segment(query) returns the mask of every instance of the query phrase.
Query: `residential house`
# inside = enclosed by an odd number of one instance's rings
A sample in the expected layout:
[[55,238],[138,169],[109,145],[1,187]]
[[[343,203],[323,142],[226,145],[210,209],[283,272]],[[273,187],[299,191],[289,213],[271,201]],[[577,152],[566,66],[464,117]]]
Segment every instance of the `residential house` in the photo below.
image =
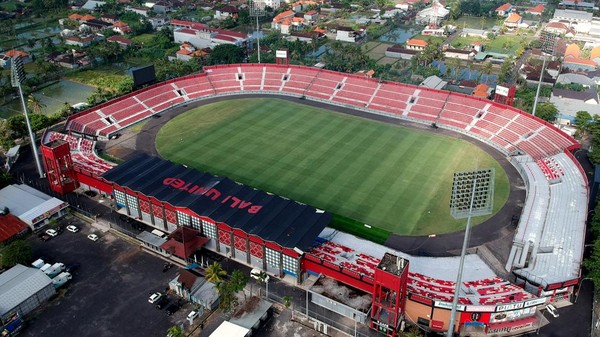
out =
[[565,34],[569,29],[569,27],[565,24],[561,22],[550,22],[544,27],[544,31],[556,34]]
[[314,6],[318,5],[318,3],[314,1],[306,0],[301,0],[295,2],[290,5],[292,11],[296,12],[294,13],[299,13],[303,11],[312,5]]
[[11,58],[19,57],[21,58],[23,63],[31,63],[33,60],[30,54],[24,51],[12,49],[4,53],[7,56]]
[[443,20],[447,17],[450,11],[444,7],[445,6],[436,1],[429,7],[419,11],[416,17],[416,22],[420,24],[427,24],[432,23],[437,24]]
[[87,14],[80,17],[79,21],[83,23],[94,20],[97,18],[93,15]]
[[117,16],[113,14],[104,14],[100,17],[100,21],[101,20],[105,22],[113,24],[118,21],[117,18]]
[[304,28],[305,20],[303,17],[294,17],[292,18],[288,18],[283,21],[280,25],[280,30],[281,34],[289,35],[293,32],[297,32],[302,30]]
[[422,51],[423,50],[427,47],[428,43],[426,41],[419,39],[410,39],[406,41],[406,48],[412,50]]
[[449,48],[444,48],[444,57],[449,58],[455,58],[463,60],[470,60],[477,54],[476,52],[472,50],[468,50]]
[[594,61],[585,59],[570,57],[569,58],[565,58],[563,62],[563,67],[564,69],[568,69],[574,71],[592,71],[596,69],[597,65]]
[[171,29],[175,30],[181,28],[195,29],[198,30],[207,28],[208,26],[204,24],[188,21],[173,19],[170,22]]
[[246,47],[249,42],[249,35],[232,31],[216,29],[207,26],[201,29],[179,28],[174,31],[174,42],[179,43],[183,43],[187,42],[199,49],[207,48],[213,48],[218,45],[223,44],[233,44],[239,47]]
[[199,59],[203,58],[208,55],[207,51],[202,49],[200,50],[196,49],[195,47],[188,43],[183,43],[185,44],[180,45],[180,49],[176,52],[175,57],[169,57],[169,61],[175,59],[187,62],[193,59]]
[[292,38],[296,38],[291,41],[298,40],[304,42],[311,43],[314,39],[319,40],[326,36],[324,34],[314,30],[310,32],[293,32],[290,34]]
[[574,44],[569,44],[566,49],[564,54],[564,58],[579,58],[580,54],[581,51],[579,46],[578,45],[573,43]]
[[77,36],[77,35],[72,36],[68,37],[64,40],[66,45],[70,45],[82,47],[84,48],[89,46],[92,42],[96,41],[100,41],[104,39],[105,38],[101,35],[96,34],[96,35]]
[[81,15],[77,13],[74,13],[68,16],[69,21],[70,20],[77,21],[79,22],[83,16],[84,15]]
[[524,12],[531,15],[541,16],[545,8],[543,4],[539,4],[535,6],[529,8]]
[[119,44],[119,45],[122,49],[126,49],[132,45],[133,43],[133,41],[129,39],[119,35],[115,35],[108,38],[107,39],[108,42],[111,42]]
[[352,42],[356,42],[367,36],[366,35],[366,29],[363,27],[357,30],[350,27],[338,26],[336,29],[336,41]]
[[290,19],[294,17],[295,17],[295,13],[293,11],[289,10],[278,14],[272,20],[271,27],[274,29],[281,30],[280,26],[286,19]]
[[106,3],[105,1],[101,1],[89,0],[79,9],[90,11],[94,11],[98,9],[98,7],[100,7]]
[[549,102],[556,104],[555,105],[562,114],[575,116],[577,111],[587,111],[593,115],[600,115],[600,99],[595,89],[591,88],[581,92],[564,89],[558,89],[554,88]]
[[459,33],[464,37],[477,37],[485,39],[487,39],[488,35],[491,32],[481,29],[465,28]]
[[401,45],[399,44],[395,44],[395,45],[388,47],[385,52],[385,56],[387,57],[405,59],[405,60],[412,59],[415,55],[419,53],[419,51],[405,48]]
[[155,30],[160,29],[166,25],[168,24],[168,19],[164,18],[166,17],[157,16],[155,17],[148,18],[148,20],[152,26],[153,29]]
[[496,15],[502,17],[508,17],[512,11],[513,10],[513,6],[509,3],[506,3],[502,5],[495,10]]
[[132,30],[128,25],[127,23],[120,21],[114,22],[112,30],[117,33],[123,35],[131,32]]
[[85,66],[90,65],[91,61],[89,57],[83,52],[75,51],[74,51],[56,55],[52,55],[48,57],[50,63],[56,64],[60,66],[65,68],[74,69]]
[[304,19],[309,22],[315,22],[318,20],[319,16],[318,12],[315,10],[310,10],[304,14]]
[[149,12],[152,11],[151,9],[146,7],[133,6],[129,6],[125,8],[125,10],[134,12],[144,17],[148,17],[149,16]]
[[492,88],[485,84],[481,83],[474,88],[472,95],[475,97],[479,98],[486,99],[490,98],[492,92]]
[[522,21],[522,16],[516,13],[511,13],[504,21],[504,26],[509,29],[511,30],[516,29],[518,28]]
[[89,30],[93,32],[100,32],[107,29],[111,29],[113,25],[109,23],[100,20],[94,19],[92,19],[81,23],[80,27],[80,31],[84,31]]
[[267,7],[267,6],[273,9],[274,10],[278,9],[280,6],[281,0],[263,0],[265,6]]
[[202,276],[201,272],[189,269],[183,269],[177,277],[169,282],[169,288],[175,292],[176,294],[193,303],[200,304],[207,310],[213,310],[217,308],[219,301],[219,297],[214,284],[208,281]]
[[166,15],[171,12],[173,11],[173,9],[172,4],[168,1],[157,1],[152,8],[153,11],[157,14],[162,15]]
[[559,75],[556,81],[556,83],[567,84],[579,84],[587,88],[589,88],[595,85],[594,81],[590,78],[582,74],[576,73],[564,73]]
[[234,19],[238,17],[238,8],[234,6],[230,5],[224,5],[222,6],[217,6],[213,8],[214,12],[215,10],[214,19],[219,20],[224,20],[228,18],[230,18]]

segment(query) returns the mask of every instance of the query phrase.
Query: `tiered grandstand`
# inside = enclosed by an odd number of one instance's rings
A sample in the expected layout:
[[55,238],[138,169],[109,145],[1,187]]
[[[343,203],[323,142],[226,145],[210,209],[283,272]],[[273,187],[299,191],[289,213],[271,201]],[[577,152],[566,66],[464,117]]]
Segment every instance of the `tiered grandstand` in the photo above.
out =
[[[291,96],[352,108],[371,113],[450,129],[480,140],[509,156],[526,181],[528,189],[527,198],[506,269],[514,273],[529,291],[539,295],[542,290],[568,287],[578,282],[583,249],[587,203],[587,180],[579,165],[570,152],[580,147],[575,140],[551,124],[512,107],[465,95],[372,79],[354,75],[301,66],[242,64],[206,67],[202,74],[173,79],[127,95],[88,110],[69,118],[67,128],[70,132],[105,139],[109,138],[121,129],[180,104],[221,95],[258,94],[273,94]],[[528,295],[503,281],[493,279],[494,275],[479,275],[468,280],[462,287],[461,303],[483,304],[504,303],[526,299]],[[376,258],[368,255],[364,258],[340,247],[323,242],[306,256],[341,266],[369,279]],[[433,270],[412,273],[409,290],[414,293],[433,299],[450,300],[452,278],[432,277]]]
[[95,175],[100,175],[117,165],[106,161],[95,154],[95,142],[87,139],[64,134],[52,131],[48,131],[44,136],[43,143],[47,143],[57,139],[65,140],[69,145],[71,153],[71,157],[75,166],[80,169],[94,174]]

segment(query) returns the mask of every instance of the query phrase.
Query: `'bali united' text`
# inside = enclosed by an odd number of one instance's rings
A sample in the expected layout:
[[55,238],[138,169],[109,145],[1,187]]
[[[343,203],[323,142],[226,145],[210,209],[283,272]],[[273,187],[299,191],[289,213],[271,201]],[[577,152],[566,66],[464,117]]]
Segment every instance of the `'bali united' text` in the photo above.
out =
[[222,197],[222,193],[214,188],[195,185],[191,183],[187,183],[181,179],[175,178],[164,178],[163,185],[172,187],[189,193],[195,195],[202,195],[220,203],[229,205],[230,208],[246,209],[248,213],[256,214],[261,210],[262,206],[254,205],[249,201],[245,201],[240,199],[235,196],[230,195]]

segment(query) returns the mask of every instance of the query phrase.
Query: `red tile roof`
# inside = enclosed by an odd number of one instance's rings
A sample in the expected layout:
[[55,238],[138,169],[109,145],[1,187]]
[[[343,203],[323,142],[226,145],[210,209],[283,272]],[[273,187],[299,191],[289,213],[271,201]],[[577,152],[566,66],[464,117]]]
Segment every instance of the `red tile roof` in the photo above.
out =
[[180,258],[188,258],[197,250],[204,246],[210,239],[203,237],[197,235],[197,230],[185,227],[180,227],[169,235],[169,240],[162,245],[161,248]]
[[539,13],[539,14],[543,13],[545,6],[541,4],[539,4],[534,7],[529,8],[527,11],[527,12],[532,13]]
[[74,14],[71,14],[68,18],[72,20],[80,20],[82,17],[82,15],[76,13],[72,13]]
[[425,41],[420,39],[408,39],[406,43],[407,45],[416,46],[426,47],[429,44]]
[[522,18],[519,14],[515,13],[513,13],[509,15],[509,16],[505,21],[505,22],[514,23],[518,23]]
[[121,44],[128,45],[128,46],[132,44],[133,42],[133,41],[122,36],[118,35],[115,35],[108,38],[107,41],[120,43]]
[[26,52],[22,51],[12,49],[14,50],[10,50],[6,52],[5,51],[5,56],[6,55],[12,58],[13,57],[27,57],[30,55]]
[[0,215],[0,242],[4,242],[18,234],[24,232],[28,230],[28,226],[15,216],[11,214]]
[[506,11],[512,7],[513,6],[509,3],[506,3],[502,5],[495,10],[497,11]]

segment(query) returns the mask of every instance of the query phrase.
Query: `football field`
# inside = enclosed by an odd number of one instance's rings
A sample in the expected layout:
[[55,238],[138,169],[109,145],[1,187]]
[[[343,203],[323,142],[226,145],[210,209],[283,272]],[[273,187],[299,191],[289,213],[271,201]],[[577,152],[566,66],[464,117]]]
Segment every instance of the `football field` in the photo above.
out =
[[[249,98],[232,100],[204,105],[179,115],[165,125],[157,134],[157,149],[163,158],[217,175],[225,176],[250,186],[295,200],[359,221],[361,230],[368,231],[364,224],[402,235],[419,235],[447,233],[465,228],[465,220],[454,220],[448,212],[453,172],[492,167],[496,169],[494,210],[498,211],[507,200],[509,189],[508,179],[498,162],[483,150],[465,141],[430,132],[382,123],[274,98]],[[473,218],[474,225],[483,222],[487,217]]]

